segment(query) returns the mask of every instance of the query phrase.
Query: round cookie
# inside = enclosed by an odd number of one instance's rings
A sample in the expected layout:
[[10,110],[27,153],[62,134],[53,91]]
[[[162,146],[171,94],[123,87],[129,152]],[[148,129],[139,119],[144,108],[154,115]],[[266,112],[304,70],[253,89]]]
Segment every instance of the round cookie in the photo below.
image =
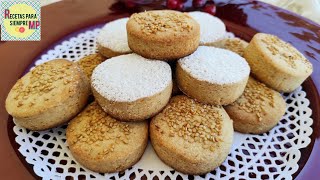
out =
[[110,116],[102,110],[98,103],[93,102],[82,112],[69,123],[66,132],[66,138],[70,151],[75,159],[83,166],[93,171],[101,173],[111,173],[121,171],[123,171],[132,166],[140,159],[144,152],[148,142],[148,125],[146,121],[133,123],[127,122],[120,122]]
[[252,78],[249,78],[248,83],[244,92],[242,96],[236,101],[232,104],[225,107],[225,109],[231,118],[234,122],[234,129],[239,132],[244,133],[262,134],[268,131],[274,127],[280,121],[286,110],[286,103],[282,97],[280,93],[269,88],[264,84],[259,82]]
[[301,85],[306,78],[311,75],[313,69],[312,65],[298,50],[288,43],[283,41],[276,36],[262,33],[257,33],[253,38],[246,49],[245,48],[244,56],[251,67],[251,71],[255,78],[256,78],[270,87],[280,92],[291,92]]
[[168,102],[172,91],[172,78],[170,66],[166,62],[146,59],[136,54],[129,54],[127,55],[123,55],[109,59],[96,67],[93,73],[91,83],[92,81],[92,88],[93,94],[97,101],[108,114],[120,120],[129,121],[140,121],[151,117],[158,113]]
[[232,121],[224,109],[220,106],[207,105],[199,103],[183,95],[179,95],[172,98],[166,108],[160,113],[153,118],[150,124],[150,134],[151,142],[155,151],[161,160],[174,169],[185,174],[193,174],[195,175],[204,174],[213,170],[217,167],[221,165],[228,155],[232,146],[233,134],[233,126]]
[[201,102],[217,105],[225,105],[230,104],[240,97],[243,92],[249,77],[250,68],[244,58],[243,58],[237,54],[227,50],[211,47],[203,46],[199,46],[196,52],[179,60],[177,64],[176,71],[177,82],[180,89],[183,92],[187,95]]
[[31,71],[18,80],[9,93],[6,102],[6,109],[8,113],[14,117],[17,124],[28,129],[37,131],[49,129],[65,123],[79,113],[86,104],[90,91],[90,86],[89,81],[77,64],[63,59],[56,59],[37,66]]
[[187,14],[176,11],[168,10],[156,10],[154,11],[149,11],[133,14],[130,18],[127,24],[128,42],[129,46],[132,50],[134,52],[144,57],[152,59],[165,60],[165,61],[174,60],[188,55],[194,52],[197,48],[199,44],[200,30],[199,24]]
[[93,71],[96,66],[100,64],[107,59],[100,54],[96,53],[97,54],[91,54],[86,56],[82,58],[78,61],[76,62],[80,67],[87,77],[90,79]]
[[226,27],[224,23],[218,18],[207,13],[198,11],[193,11],[195,12],[189,12],[188,14],[199,23],[200,27],[200,45],[210,45],[214,43],[219,40],[223,39],[225,37],[226,31]]
[[108,23],[103,27],[97,37],[97,49],[99,53],[108,58],[130,53],[132,52],[128,45],[128,40],[127,35],[126,24],[129,18],[122,18]]
[[249,43],[239,38],[228,38],[217,41],[213,46],[216,47],[226,49],[236,53],[240,55],[241,56],[243,56],[245,49],[248,45]]

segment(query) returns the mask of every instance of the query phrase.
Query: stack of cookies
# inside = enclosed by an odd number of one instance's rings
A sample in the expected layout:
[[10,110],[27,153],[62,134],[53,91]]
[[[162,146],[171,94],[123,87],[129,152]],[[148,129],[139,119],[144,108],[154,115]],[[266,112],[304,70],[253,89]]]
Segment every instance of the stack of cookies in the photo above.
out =
[[[132,166],[141,158],[147,145],[149,134],[153,148],[161,160],[176,170],[188,174],[203,174],[211,171],[223,163],[231,149],[234,130],[244,133],[262,134],[268,131],[278,123],[286,110],[286,104],[279,92],[290,92],[297,88],[312,72],[312,65],[301,53],[289,44],[272,35],[259,33],[248,43],[238,38],[225,39],[226,27],[221,20],[208,14],[200,12],[183,13],[169,10],[158,10],[134,14],[129,18],[125,18],[106,23],[97,38],[98,54],[89,55],[74,63],[64,60],[53,60],[36,67],[17,82],[10,92],[6,101],[7,110],[15,119],[18,124],[31,130],[43,130],[55,127],[70,120],[66,133],[68,145],[74,158],[86,168],[101,173],[122,171]],[[94,96],[95,101],[86,104],[90,95]]]

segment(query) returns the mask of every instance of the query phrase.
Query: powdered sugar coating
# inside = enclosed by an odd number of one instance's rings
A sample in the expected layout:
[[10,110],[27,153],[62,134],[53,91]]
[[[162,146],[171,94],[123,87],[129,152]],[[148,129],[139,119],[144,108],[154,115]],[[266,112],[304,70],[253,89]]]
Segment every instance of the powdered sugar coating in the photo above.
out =
[[171,69],[169,65],[165,62],[156,60],[152,60],[144,58],[136,54],[128,54],[111,58],[102,63],[96,67],[92,75],[92,85],[98,93],[109,100],[120,102],[131,102],[143,98],[152,96],[164,90],[172,81]]
[[225,84],[236,83],[241,81],[248,77],[250,73],[250,68],[246,60],[237,54],[232,52],[228,50],[218,48],[203,46],[199,46],[197,50],[192,54],[186,57],[182,58],[178,61],[179,65],[188,73],[193,77],[199,80],[206,81],[212,83],[221,84]]
[[199,23],[200,27],[200,45],[209,44],[207,43],[212,43],[218,40],[223,39],[226,33],[226,27],[224,23],[218,18],[211,15],[210,14],[198,11],[193,11],[195,12],[190,12],[189,15],[193,18]]
[[131,52],[131,50],[128,45],[127,35],[126,24],[129,18],[122,18],[108,23],[103,27],[97,37],[97,43],[104,47],[112,50],[113,51],[123,53],[127,53]]

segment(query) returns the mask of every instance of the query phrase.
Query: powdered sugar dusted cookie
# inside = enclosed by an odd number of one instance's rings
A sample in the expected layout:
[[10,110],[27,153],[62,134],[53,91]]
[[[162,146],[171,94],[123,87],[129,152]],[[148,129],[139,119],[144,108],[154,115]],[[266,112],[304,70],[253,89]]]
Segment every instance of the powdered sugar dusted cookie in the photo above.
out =
[[168,103],[172,90],[172,78],[170,66],[166,62],[146,59],[136,54],[129,54],[112,58],[97,66],[93,73],[91,81],[92,81],[92,91],[97,101],[108,114],[121,120],[132,121],[143,120],[153,116],[161,110]]
[[177,65],[176,72],[177,80],[180,90],[189,96],[196,99],[201,102],[206,103],[220,105],[225,105],[234,102],[243,92],[249,76],[250,68],[246,60],[237,54],[227,50],[212,47],[200,46],[193,54],[179,60]]
[[189,15],[197,21],[200,25],[200,45],[209,45],[215,42],[224,38],[225,36],[226,31],[226,27],[224,23],[218,18],[211,15],[210,14],[198,11],[194,11],[196,12],[190,12]]
[[100,53],[106,57],[110,58],[116,56],[131,53],[131,50],[128,45],[126,26],[126,24],[128,20],[128,18],[123,18],[108,23],[103,27],[97,37],[97,46],[99,53]]

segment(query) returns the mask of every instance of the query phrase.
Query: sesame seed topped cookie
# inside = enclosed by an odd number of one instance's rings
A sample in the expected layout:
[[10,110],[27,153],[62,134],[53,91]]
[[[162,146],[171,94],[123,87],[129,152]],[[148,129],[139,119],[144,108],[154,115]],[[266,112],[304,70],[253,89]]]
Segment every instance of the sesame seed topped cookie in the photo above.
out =
[[239,38],[227,38],[218,41],[213,44],[214,48],[215,47],[226,49],[236,53],[240,55],[241,56],[243,56],[245,49],[248,45],[249,43]]
[[164,110],[153,118],[150,124],[150,136],[153,147],[161,160],[176,170],[188,174],[203,174],[211,171],[223,163],[229,152],[231,147],[233,136],[233,128],[232,121],[222,107],[202,104],[184,95],[180,95],[172,98]]
[[133,123],[123,122],[118,121],[107,114],[103,110],[96,101],[87,106],[77,117],[70,121],[66,131],[67,142],[74,158],[82,165],[91,170],[102,173],[122,171],[134,165],[141,157],[147,145],[148,139],[148,125],[146,121]]
[[291,92],[301,85],[306,78],[312,74],[313,68],[311,63],[295,48],[290,44],[273,35],[261,33],[257,33],[253,38],[246,49],[245,48],[244,56],[251,68],[253,76],[273,89],[282,92]]
[[76,62],[89,79],[91,79],[91,76],[93,71],[96,66],[100,64],[107,59],[100,54],[96,53],[97,54],[91,54],[86,56],[82,58],[78,61]]
[[230,117],[234,120],[234,130],[244,133],[250,133],[259,134],[267,132],[271,129],[280,121],[286,110],[286,104],[280,93],[269,88],[265,84],[261,83],[250,77],[244,92],[240,98],[236,101],[230,105],[226,106],[225,108]]
[[11,114],[15,119],[17,124],[31,130],[44,130],[55,127],[64,123],[71,119],[86,105],[90,92],[90,87],[89,80],[81,70],[77,64],[67,60],[61,59],[56,59],[37,66],[31,71],[18,80],[9,93],[6,102],[6,108],[9,114]]
[[199,24],[187,14],[181,12],[169,10],[157,10],[153,11],[149,11],[138,13],[133,14],[130,18],[127,24],[128,42],[130,47],[132,51],[144,57],[152,59],[164,60],[168,61],[180,58],[190,54],[196,50],[199,44],[200,30]]

